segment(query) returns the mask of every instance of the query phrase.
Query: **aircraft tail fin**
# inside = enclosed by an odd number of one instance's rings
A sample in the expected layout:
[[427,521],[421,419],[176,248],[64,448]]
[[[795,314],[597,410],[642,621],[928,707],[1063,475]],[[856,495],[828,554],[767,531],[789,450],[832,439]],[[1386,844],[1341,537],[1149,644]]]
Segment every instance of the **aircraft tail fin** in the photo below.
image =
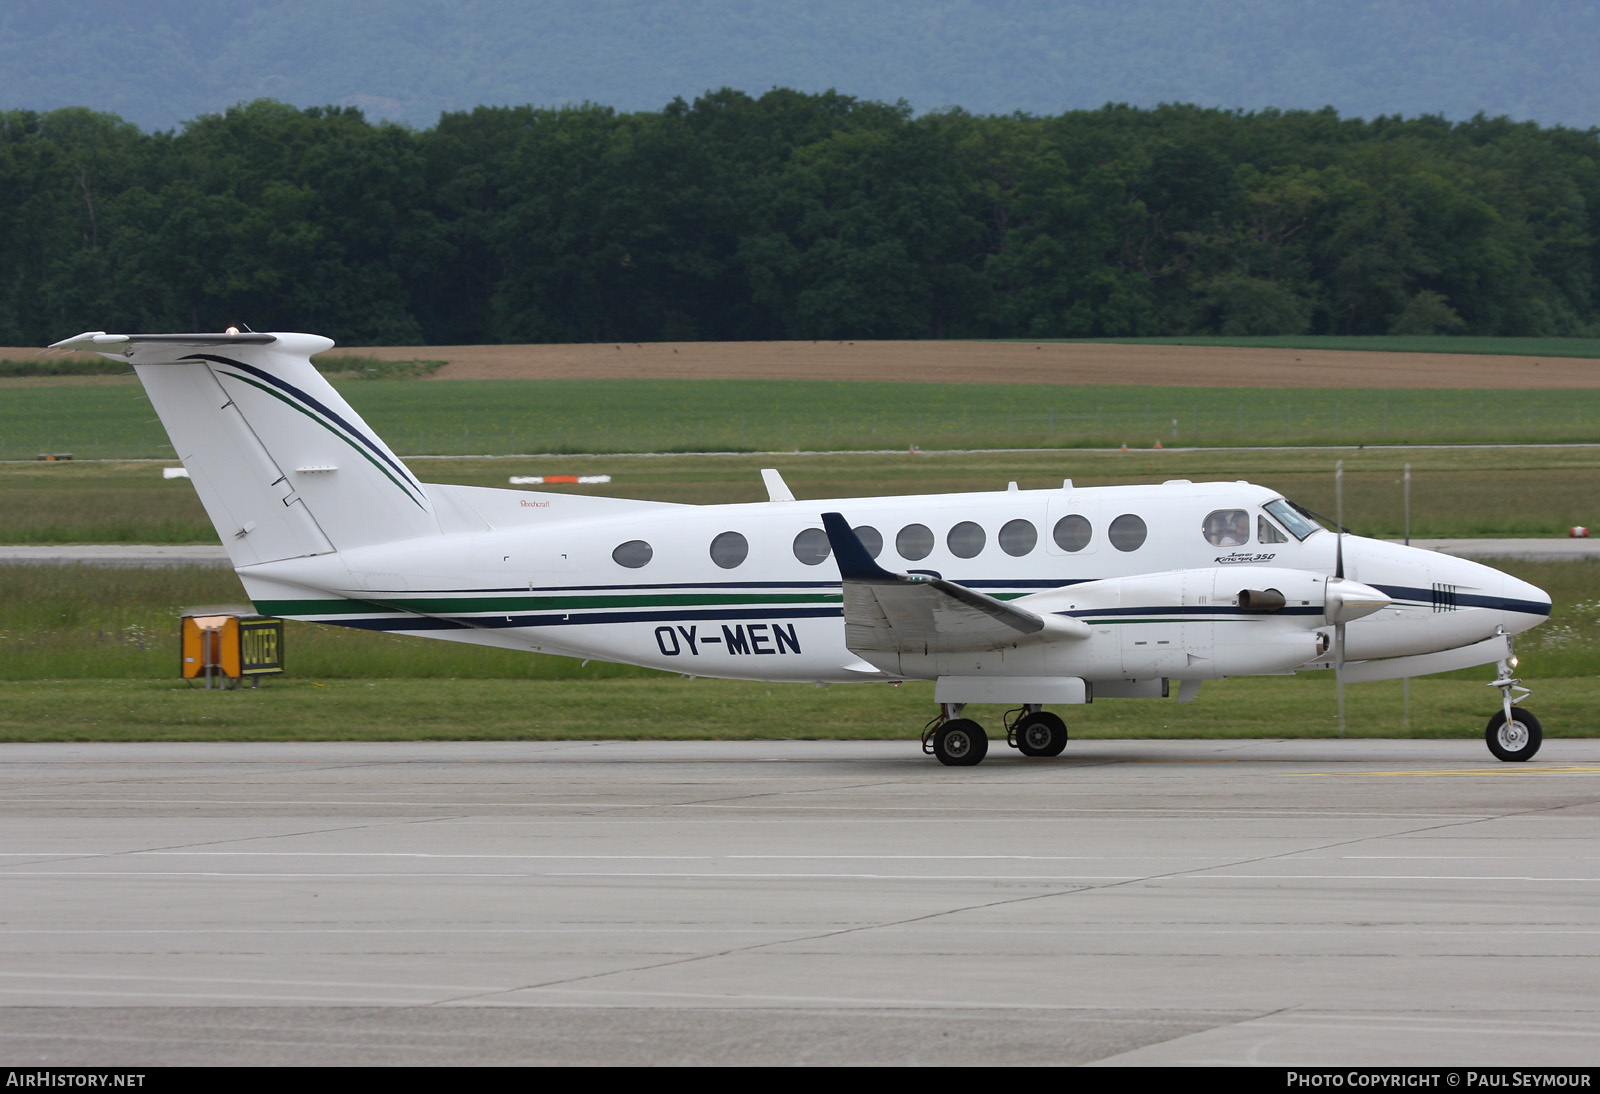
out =
[[311,364],[310,356],[333,346],[332,340],[308,334],[122,335],[91,332],[56,344],[131,362],[236,567],[436,534],[440,527],[424,487]]

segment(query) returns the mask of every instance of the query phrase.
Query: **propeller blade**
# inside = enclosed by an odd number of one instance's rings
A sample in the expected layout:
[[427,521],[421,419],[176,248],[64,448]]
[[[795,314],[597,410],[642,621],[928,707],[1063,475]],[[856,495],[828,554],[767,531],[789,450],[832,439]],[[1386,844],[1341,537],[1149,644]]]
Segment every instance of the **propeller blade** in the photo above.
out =
[[1335,571],[1334,577],[1342,579],[1344,575],[1343,552],[1343,542],[1345,531],[1342,513],[1342,495],[1343,461],[1339,459],[1336,463],[1335,481],[1336,495],[1336,521],[1337,529]]

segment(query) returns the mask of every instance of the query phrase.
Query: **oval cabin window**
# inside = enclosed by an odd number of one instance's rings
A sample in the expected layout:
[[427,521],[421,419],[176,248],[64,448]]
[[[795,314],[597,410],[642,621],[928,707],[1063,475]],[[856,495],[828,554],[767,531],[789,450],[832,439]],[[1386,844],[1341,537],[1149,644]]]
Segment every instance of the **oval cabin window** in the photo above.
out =
[[716,536],[710,546],[710,557],[720,567],[726,569],[734,568],[742,564],[748,556],[748,543],[746,537],[735,531],[726,531]]
[[831,552],[826,533],[822,529],[808,528],[801,531],[795,538],[793,545],[793,552],[796,558],[805,565],[812,566],[818,565],[828,558]]
[[1124,514],[1113,520],[1108,531],[1108,537],[1113,546],[1119,551],[1130,552],[1137,550],[1145,543],[1147,536],[1147,528],[1145,522],[1139,516],[1132,514]]
[[1077,514],[1068,514],[1055,523],[1052,534],[1054,541],[1061,550],[1068,552],[1077,552],[1082,550],[1089,544],[1092,534],[1092,526],[1086,518]]
[[982,527],[975,522],[965,521],[954,526],[947,535],[947,545],[952,554],[964,559],[973,558],[981,552],[986,542],[986,535]]
[[1037,544],[1038,538],[1037,530],[1032,523],[1024,519],[1016,519],[1006,523],[1000,530],[998,541],[1003,551],[1012,557],[1022,557],[1032,552]]
[[623,567],[636,569],[644,566],[652,560],[653,550],[650,544],[641,540],[632,540],[624,543],[615,548],[612,554],[613,561]]
[[926,525],[912,524],[901,529],[896,538],[896,550],[903,559],[914,561],[924,559],[930,554],[935,541],[932,531]]

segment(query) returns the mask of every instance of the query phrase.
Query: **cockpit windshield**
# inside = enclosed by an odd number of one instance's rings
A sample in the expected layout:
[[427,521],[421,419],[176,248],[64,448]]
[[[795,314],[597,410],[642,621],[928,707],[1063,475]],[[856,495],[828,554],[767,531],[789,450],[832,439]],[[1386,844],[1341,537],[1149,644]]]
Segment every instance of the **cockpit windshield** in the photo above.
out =
[[1263,508],[1280,522],[1298,540],[1304,540],[1313,533],[1323,530],[1322,526],[1316,522],[1301,509],[1284,499],[1279,499],[1265,504]]

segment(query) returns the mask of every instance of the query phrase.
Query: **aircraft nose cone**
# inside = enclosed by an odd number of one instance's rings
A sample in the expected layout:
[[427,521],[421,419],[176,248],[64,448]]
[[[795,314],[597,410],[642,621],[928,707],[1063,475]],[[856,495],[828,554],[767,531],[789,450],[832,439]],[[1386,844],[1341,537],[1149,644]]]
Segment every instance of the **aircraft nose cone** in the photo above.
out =
[[1504,601],[1503,610],[1507,617],[1507,629],[1514,633],[1531,628],[1549,616],[1553,604],[1548,593],[1536,586],[1509,575],[1505,575],[1500,593]]
[[1485,624],[1515,634],[1529,629],[1547,618],[1551,610],[1551,598],[1545,591],[1530,583],[1487,565],[1465,559],[1435,556],[1431,569],[1436,589],[1444,588],[1452,599],[1459,592],[1466,597],[1459,606],[1477,609]]

